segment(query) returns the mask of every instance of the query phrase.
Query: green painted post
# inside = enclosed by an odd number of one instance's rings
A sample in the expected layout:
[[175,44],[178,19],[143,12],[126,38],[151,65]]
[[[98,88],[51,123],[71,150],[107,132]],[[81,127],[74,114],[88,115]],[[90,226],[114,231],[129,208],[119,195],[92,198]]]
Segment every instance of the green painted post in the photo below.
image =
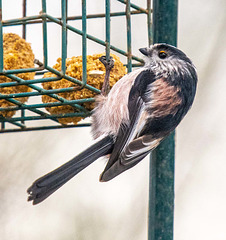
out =
[[[175,133],[173,133],[164,140],[156,150],[152,153],[150,161],[150,179],[149,202],[149,225],[148,240],[173,240],[174,212],[174,170],[175,148]],[[176,46],[177,44],[177,12],[178,0],[153,0],[153,43],[167,43]]]

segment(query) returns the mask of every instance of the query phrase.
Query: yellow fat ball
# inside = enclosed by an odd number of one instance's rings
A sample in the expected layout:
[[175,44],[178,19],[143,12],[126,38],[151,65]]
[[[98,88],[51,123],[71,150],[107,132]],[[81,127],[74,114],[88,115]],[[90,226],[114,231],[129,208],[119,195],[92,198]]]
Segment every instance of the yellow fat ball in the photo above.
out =
[[[26,41],[16,34],[12,33],[4,33],[3,36],[3,47],[4,69],[7,70],[17,69],[30,68],[34,68],[34,55],[31,48],[30,44],[26,42]],[[30,92],[32,90],[28,86],[24,85],[17,86],[7,87],[0,88],[0,94],[10,94],[26,92]],[[15,74],[19,77],[25,80],[34,79],[35,72],[25,73]],[[7,107],[14,106],[16,105],[4,99],[0,99],[0,107]],[[15,111],[0,111],[0,115],[4,117],[12,117],[15,113]],[[12,82],[13,80],[5,76],[1,75],[0,78],[0,83]],[[28,97],[15,98],[17,100],[23,103],[27,101]]]
[[[100,62],[99,58],[105,54],[96,54],[92,55],[87,55],[87,84],[101,90],[104,81],[105,73],[105,69],[104,65]],[[82,80],[82,55],[77,57],[71,57],[66,60],[66,74],[79,80]],[[111,87],[121,78],[126,74],[126,68],[120,60],[118,56],[111,54],[115,62],[113,67],[110,73],[110,77],[109,82]],[[79,99],[92,98],[96,96],[97,94],[85,88],[71,92],[58,93],[58,95],[68,100],[75,100]],[[51,82],[46,82],[42,83],[44,89],[48,90],[51,89],[56,89],[74,87],[79,87],[79,86],[65,79],[60,80]],[[72,106],[64,105],[66,106],[48,107],[45,109],[51,114],[59,114],[72,113],[76,111]],[[72,123],[77,124],[83,117],[69,117],[67,118],[62,118],[58,119],[60,123],[65,124]],[[56,102],[57,100],[43,94],[42,99],[43,103]],[[52,67],[60,72],[61,69],[61,60],[59,57],[56,64]],[[94,103],[84,103],[83,105],[86,109],[91,110],[94,108]],[[55,77],[56,75],[50,72],[44,73],[44,78],[51,77]]]

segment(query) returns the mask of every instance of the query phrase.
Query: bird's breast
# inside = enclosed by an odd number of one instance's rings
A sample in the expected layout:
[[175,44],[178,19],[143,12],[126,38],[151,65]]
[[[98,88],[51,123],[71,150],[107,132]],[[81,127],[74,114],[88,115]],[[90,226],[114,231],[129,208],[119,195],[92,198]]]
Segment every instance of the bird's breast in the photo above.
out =
[[139,69],[134,71],[126,75],[119,80],[113,87],[109,93],[107,97],[101,95],[97,96],[96,101],[96,106],[93,113],[92,118],[92,132],[94,139],[102,135],[109,135],[107,134],[117,135],[121,123],[128,123],[129,119],[128,106],[128,100],[130,91],[133,84],[137,76],[144,68]]
[[177,114],[178,109],[182,102],[182,100],[179,93],[180,93],[181,89],[179,87],[172,85],[167,82],[165,78],[160,78],[153,82],[150,88],[150,95],[151,93],[150,99],[151,99],[149,107],[149,112],[151,113],[152,117],[159,118],[159,117],[163,117],[170,114],[173,115]]

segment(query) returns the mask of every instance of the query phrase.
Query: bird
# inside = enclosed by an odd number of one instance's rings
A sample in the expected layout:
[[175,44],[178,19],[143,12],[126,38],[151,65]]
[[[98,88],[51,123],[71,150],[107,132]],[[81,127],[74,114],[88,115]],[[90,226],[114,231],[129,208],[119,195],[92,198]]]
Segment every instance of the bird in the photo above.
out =
[[157,43],[148,47],[138,49],[144,56],[144,65],[122,77],[112,88],[108,94],[99,94],[96,98],[96,106],[93,111],[92,116],[91,132],[95,140],[94,144],[89,147],[71,160],[58,168],[36,180],[27,191],[29,195],[28,200],[34,205],[43,201],[73,177],[92,163],[99,158],[105,156],[108,160],[104,170],[100,177],[100,182],[107,182],[123,172],[133,167],[158,146],[179,124],[193,104],[196,92],[198,78],[196,68],[192,62],[183,51],[171,45],[164,43]]

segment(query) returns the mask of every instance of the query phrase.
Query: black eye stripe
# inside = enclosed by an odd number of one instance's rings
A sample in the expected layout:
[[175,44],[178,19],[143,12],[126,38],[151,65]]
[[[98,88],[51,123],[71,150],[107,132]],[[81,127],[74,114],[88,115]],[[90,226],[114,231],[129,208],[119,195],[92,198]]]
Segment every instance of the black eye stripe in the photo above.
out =
[[167,53],[163,51],[160,51],[158,54],[159,58],[164,59],[167,57]]

